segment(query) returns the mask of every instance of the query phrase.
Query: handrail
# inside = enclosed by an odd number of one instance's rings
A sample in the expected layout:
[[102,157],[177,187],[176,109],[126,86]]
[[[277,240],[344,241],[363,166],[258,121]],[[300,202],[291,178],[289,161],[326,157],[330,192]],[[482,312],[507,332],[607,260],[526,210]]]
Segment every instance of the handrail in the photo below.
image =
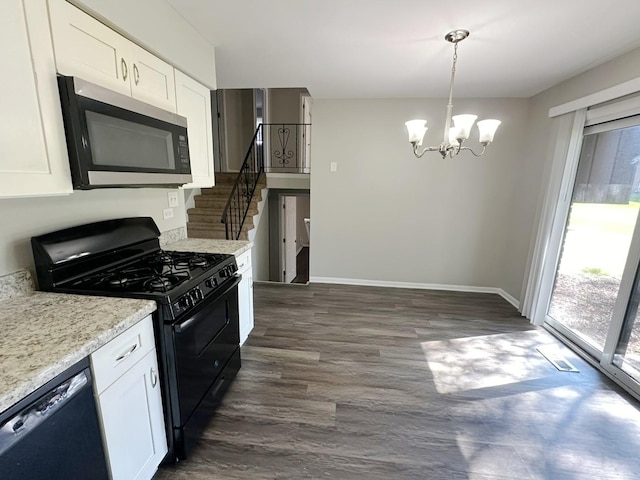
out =
[[[263,172],[310,173],[308,153],[308,147],[310,140],[311,124],[277,123],[258,124],[228,199],[221,220],[225,225],[225,234],[227,239],[237,240],[241,234],[260,176]],[[265,157],[265,144],[268,151]]]
[[264,172],[264,161],[262,135],[262,123],[256,129],[256,130],[226,204],[221,220],[225,225],[225,234],[227,239],[237,240],[240,236],[260,175]]

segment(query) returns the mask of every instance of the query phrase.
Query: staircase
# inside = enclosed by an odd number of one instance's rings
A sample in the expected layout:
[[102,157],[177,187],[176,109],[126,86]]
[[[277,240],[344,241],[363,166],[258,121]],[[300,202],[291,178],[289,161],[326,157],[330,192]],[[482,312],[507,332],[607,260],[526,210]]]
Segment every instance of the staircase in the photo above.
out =
[[[226,239],[225,226],[221,221],[224,210],[235,181],[238,175],[239,172],[215,173],[216,186],[202,189],[200,194],[195,197],[195,208],[188,209],[187,236],[193,238]],[[262,189],[266,188],[266,176],[261,174],[255,193],[252,199],[239,239],[248,240],[248,231],[254,228],[253,218],[258,212],[258,204],[262,199]]]

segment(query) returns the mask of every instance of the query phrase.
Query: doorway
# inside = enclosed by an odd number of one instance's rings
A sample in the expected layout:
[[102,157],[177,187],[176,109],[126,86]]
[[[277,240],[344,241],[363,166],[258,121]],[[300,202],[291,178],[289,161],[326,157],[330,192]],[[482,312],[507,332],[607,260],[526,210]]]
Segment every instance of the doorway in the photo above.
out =
[[617,379],[636,395],[640,395],[640,323],[639,316],[640,292],[639,266],[640,260],[640,223],[637,218],[640,211],[640,116],[586,126],[582,133],[582,143],[573,182],[573,189],[562,236],[560,253],[545,318],[545,324],[585,352],[605,371]]
[[284,190],[270,189],[269,194],[269,281],[293,284],[307,284],[309,280],[310,232],[310,195],[308,190]]

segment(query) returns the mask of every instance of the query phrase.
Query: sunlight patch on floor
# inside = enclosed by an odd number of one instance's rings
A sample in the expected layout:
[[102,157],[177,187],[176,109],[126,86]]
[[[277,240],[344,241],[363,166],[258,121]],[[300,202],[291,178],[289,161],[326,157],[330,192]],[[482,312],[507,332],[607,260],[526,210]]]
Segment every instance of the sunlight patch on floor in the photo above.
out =
[[558,371],[549,362],[536,351],[537,347],[555,344],[556,341],[545,332],[534,331],[479,336],[439,341],[422,342],[421,346],[433,374],[436,387],[441,394],[483,389],[520,382],[534,380]]

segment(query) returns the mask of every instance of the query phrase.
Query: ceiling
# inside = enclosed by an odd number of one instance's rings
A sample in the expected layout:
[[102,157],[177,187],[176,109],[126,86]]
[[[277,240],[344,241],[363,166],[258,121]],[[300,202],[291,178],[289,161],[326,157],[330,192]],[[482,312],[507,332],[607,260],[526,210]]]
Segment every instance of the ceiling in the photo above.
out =
[[453,48],[443,37],[448,31],[460,28],[470,30],[471,36],[459,45],[455,95],[459,97],[529,97],[640,45],[640,0],[617,0],[610,2],[599,0],[459,0],[452,2],[431,0],[166,0],[215,47],[218,88],[306,87],[315,98],[399,98],[447,96]]

